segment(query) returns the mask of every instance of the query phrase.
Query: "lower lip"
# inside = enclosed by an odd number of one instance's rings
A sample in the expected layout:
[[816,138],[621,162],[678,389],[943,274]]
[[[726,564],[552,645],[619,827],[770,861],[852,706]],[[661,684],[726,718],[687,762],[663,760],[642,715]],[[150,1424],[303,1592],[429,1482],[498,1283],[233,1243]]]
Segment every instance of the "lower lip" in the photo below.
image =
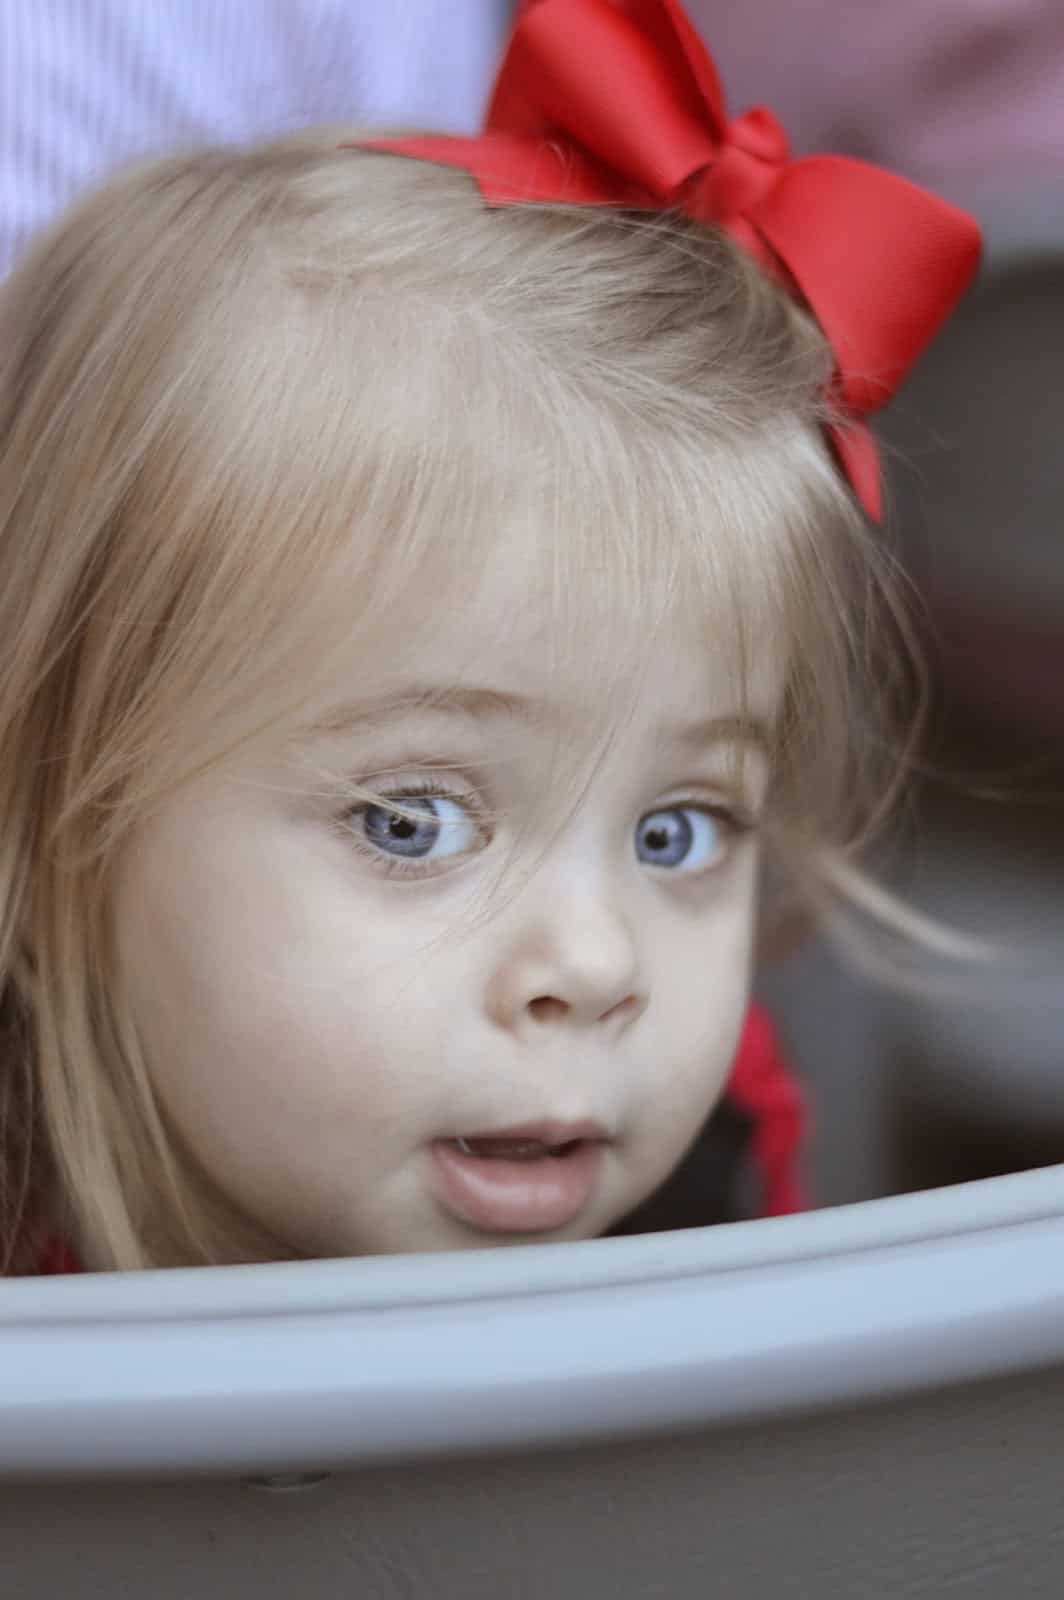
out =
[[445,1208],[462,1221],[484,1231],[505,1234],[548,1232],[568,1225],[584,1210],[594,1189],[603,1159],[603,1144],[589,1139],[564,1156],[524,1160],[493,1159],[467,1154],[450,1141],[436,1141],[431,1148],[440,1199]]

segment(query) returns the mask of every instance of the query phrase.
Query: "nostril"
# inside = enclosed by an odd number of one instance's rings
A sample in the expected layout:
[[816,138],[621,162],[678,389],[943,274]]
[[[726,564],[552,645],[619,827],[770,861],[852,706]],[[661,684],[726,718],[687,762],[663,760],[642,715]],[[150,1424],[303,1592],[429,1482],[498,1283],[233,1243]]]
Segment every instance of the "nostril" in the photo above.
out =
[[[570,1013],[572,1008],[570,1004],[554,996],[545,995],[533,998],[528,1004],[528,1012],[535,1021],[542,1023],[550,1023],[564,1020]],[[622,1000],[604,1010],[598,1020],[603,1021],[612,1019],[633,1018],[642,1010],[643,1003],[635,994],[629,994]]]
[[539,996],[530,1001],[528,1009],[534,1020],[541,1022],[550,1022],[560,1020],[568,1013],[569,1007],[564,1001],[552,996]]

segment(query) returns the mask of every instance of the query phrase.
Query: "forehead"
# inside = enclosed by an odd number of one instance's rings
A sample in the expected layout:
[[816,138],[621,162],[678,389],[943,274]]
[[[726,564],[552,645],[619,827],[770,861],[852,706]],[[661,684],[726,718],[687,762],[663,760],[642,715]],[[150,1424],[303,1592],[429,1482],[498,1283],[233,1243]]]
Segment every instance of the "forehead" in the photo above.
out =
[[669,720],[748,712],[766,719],[773,715],[781,688],[782,664],[779,652],[765,644],[772,633],[749,615],[739,585],[714,595],[711,582],[692,582],[691,559],[636,564],[612,553],[602,539],[580,540],[580,530],[545,525],[532,514],[515,514],[478,550],[476,561],[454,561],[446,573],[435,572],[431,595],[418,588],[400,590],[376,618],[376,646],[350,665],[360,693],[368,699],[420,700],[431,686],[490,691],[604,725],[648,704]]

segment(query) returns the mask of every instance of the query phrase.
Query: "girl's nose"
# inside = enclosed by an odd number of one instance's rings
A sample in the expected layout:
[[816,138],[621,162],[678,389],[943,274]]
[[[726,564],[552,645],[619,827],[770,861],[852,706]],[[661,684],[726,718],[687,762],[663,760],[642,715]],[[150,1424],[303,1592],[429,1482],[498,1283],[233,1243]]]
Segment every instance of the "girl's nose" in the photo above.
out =
[[488,981],[487,1008],[494,1023],[508,1028],[568,1024],[626,1023],[640,1015],[648,1003],[646,977],[632,923],[622,908],[589,884],[568,893],[547,889],[536,897],[536,904],[515,905],[505,930],[498,929],[499,942]]

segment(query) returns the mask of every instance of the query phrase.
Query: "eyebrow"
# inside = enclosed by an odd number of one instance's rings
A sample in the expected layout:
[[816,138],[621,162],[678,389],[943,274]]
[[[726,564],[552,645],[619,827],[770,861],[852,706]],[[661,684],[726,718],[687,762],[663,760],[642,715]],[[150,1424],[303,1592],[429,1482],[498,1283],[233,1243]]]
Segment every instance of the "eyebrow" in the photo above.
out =
[[[401,716],[430,715],[475,720],[509,718],[530,723],[542,719],[544,704],[526,696],[490,688],[464,685],[438,686],[411,685],[399,690],[342,705],[311,725],[311,734],[345,734],[360,728],[374,729]],[[695,750],[722,743],[749,744],[767,753],[773,745],[768,722],[762,717],[731,713],[668,726],[667,736],[686,749]]]

